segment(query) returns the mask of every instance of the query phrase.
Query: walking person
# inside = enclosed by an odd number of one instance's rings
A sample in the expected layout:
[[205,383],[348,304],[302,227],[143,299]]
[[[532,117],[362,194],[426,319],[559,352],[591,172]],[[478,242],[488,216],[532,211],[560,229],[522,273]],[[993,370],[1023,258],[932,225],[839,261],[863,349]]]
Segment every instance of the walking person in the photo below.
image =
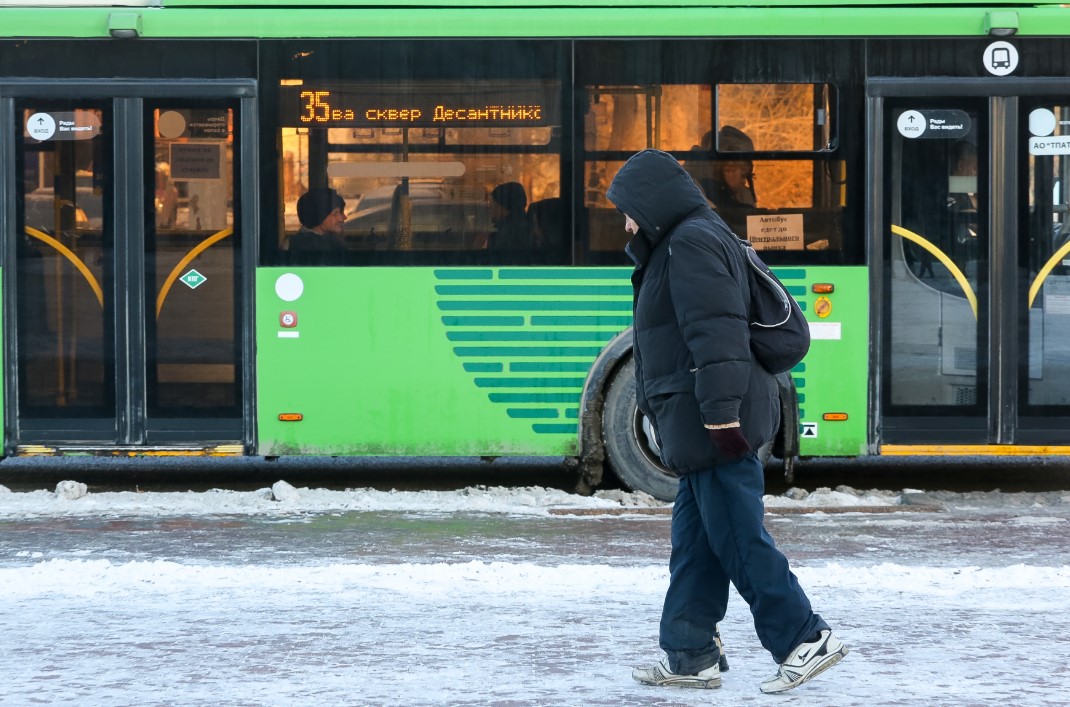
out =
[[636,264],[632,277],[634,296],[634,354],[637,404],[653,425],[665,465],[681,476],[671,526],[670,580],[660,624],[660,646],[667,655],[655,666],[633,670],[633,678],[647,685],[720,688],[720,644],[715,632],[727,609],[730,581],[749,605],[759,640],[779,665],[776,674],[761,684],[762,693],[775,693],[794,688],[838,662],[849,651],[816,613],[763,524],[764,470],[754,451],[773,437],[779,423],[779,401],[775,378],[752,359],[749,347],[747,265],[733,235],[677,160],[666,152],[649,149],[633,155],[618,171],[606,196],[625,216],[625,229],[634,235],[625,249]]

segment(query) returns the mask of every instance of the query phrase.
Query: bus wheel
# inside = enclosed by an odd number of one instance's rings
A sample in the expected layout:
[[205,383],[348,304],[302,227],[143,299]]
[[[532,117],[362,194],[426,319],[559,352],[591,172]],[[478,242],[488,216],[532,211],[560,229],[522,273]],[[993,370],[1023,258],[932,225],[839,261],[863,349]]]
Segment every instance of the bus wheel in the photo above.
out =
[[[675,501],[679,479],[661,463],[656,441],[646,417],[638,410],[635,397],[634,362],[630,357],[612,379],[607,392],[603,412],[603,439],[609,465],[620,481],[632,491],[642,491],[662,501]],[[757,450],[757,455],[764,466],[770,459],[773,443],[769,441]]]
[[678,480],[660,461],[655,442],[645,417],[638,409],[635,395],[634,360],[629,358],[617,372],[610,383],[605,399],[603,414],[603,438],[607,459],[612,470],[621,482],[631,491],[642,491],[662,501],[673,501],[676,496]]

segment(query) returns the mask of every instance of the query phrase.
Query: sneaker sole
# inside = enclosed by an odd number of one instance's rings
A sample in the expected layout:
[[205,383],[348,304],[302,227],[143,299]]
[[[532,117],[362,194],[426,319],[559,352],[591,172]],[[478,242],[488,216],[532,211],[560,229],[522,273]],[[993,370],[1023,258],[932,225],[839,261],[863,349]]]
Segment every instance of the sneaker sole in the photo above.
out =
[[720,678],[703,679],[692,677],[681,677],[663,681],[651,681],[635,678],[640,684],[661,687],[675,687],[701,689],[713,689],[722,687],[722,682]]
[[797,682],[775,689],[768,689],[761,688],[761,691],[766,694],[778,694],[795,688],[805,683],[824,672],[838,663],[844,657],[849,653],[849,646],[842,644],[841,649],[835,653],[830,654],[823,659],[813,671]]

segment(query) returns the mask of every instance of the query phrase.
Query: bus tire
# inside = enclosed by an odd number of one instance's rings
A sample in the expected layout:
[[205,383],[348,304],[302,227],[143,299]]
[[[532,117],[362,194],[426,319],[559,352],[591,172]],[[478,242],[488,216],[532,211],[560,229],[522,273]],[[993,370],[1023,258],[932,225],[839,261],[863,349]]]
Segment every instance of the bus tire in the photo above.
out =
[[662,501],[675,500],[679,479],[663,466],[656,451],[652,447],[643,428],[644,417],[637,407],[635,391],[634,360],[629,356],[614,375],[607,390],[603,412],[603,439],[607,460],[611,469],[624,486],[633,491],[642,491]]
[[[633,491],[642,491],[661,501],[671,502],[675,500],[678,487],[678,477],[663,465],[644,428],[644,416],[637,408],[635,393],[634,361],[630,356],[614,375],[607,390],[603,412],[603,441],[607,460],[611,469],[624,486]],[[764,467],[770,458],[773,444],[771,440],[758,449],[757,455]]]

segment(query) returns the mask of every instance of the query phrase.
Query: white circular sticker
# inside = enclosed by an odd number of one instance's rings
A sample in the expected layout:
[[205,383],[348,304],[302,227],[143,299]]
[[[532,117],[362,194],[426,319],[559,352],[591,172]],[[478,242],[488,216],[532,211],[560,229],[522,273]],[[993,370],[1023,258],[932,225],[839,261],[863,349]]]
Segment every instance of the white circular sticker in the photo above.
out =
[[287,273],[280,276],[276,281],[275,290],[278,296],[285,301],[295,301],[303,294],[303,282],[298,275],[291,273]]
[[908,110],[901,114],[897,121],[897,127],[899,132],[905,137],[913,139],[922,135],[926,129],[926,120],[924,116],[921,112],[914,110]]
[[983,61],[985,67],[992,75],[1003,76],[1013,73],[1017,67],[1019,59],[1017,49],[1007,41],[997,41],[989,45],[984,51]]
[[1032,111],[1029,115],[1029,129],[1032,135],[1042,137],[1051,135],[1055,130],[1057,123],[1056,115],[1050,109],[1040,108]]
[[49,139],[55,134],[56,128],[56,123],[53,117],[46,113],[35,113],[28,118],[26,125],[26,130],[30,137],[39,141],[44,141]]
[[171,110],[162,112],[157,122],[157,128],[162,138],[167,138],[172,139],[180,137],[185,133],[187,125],[186,119],[181,112]]

